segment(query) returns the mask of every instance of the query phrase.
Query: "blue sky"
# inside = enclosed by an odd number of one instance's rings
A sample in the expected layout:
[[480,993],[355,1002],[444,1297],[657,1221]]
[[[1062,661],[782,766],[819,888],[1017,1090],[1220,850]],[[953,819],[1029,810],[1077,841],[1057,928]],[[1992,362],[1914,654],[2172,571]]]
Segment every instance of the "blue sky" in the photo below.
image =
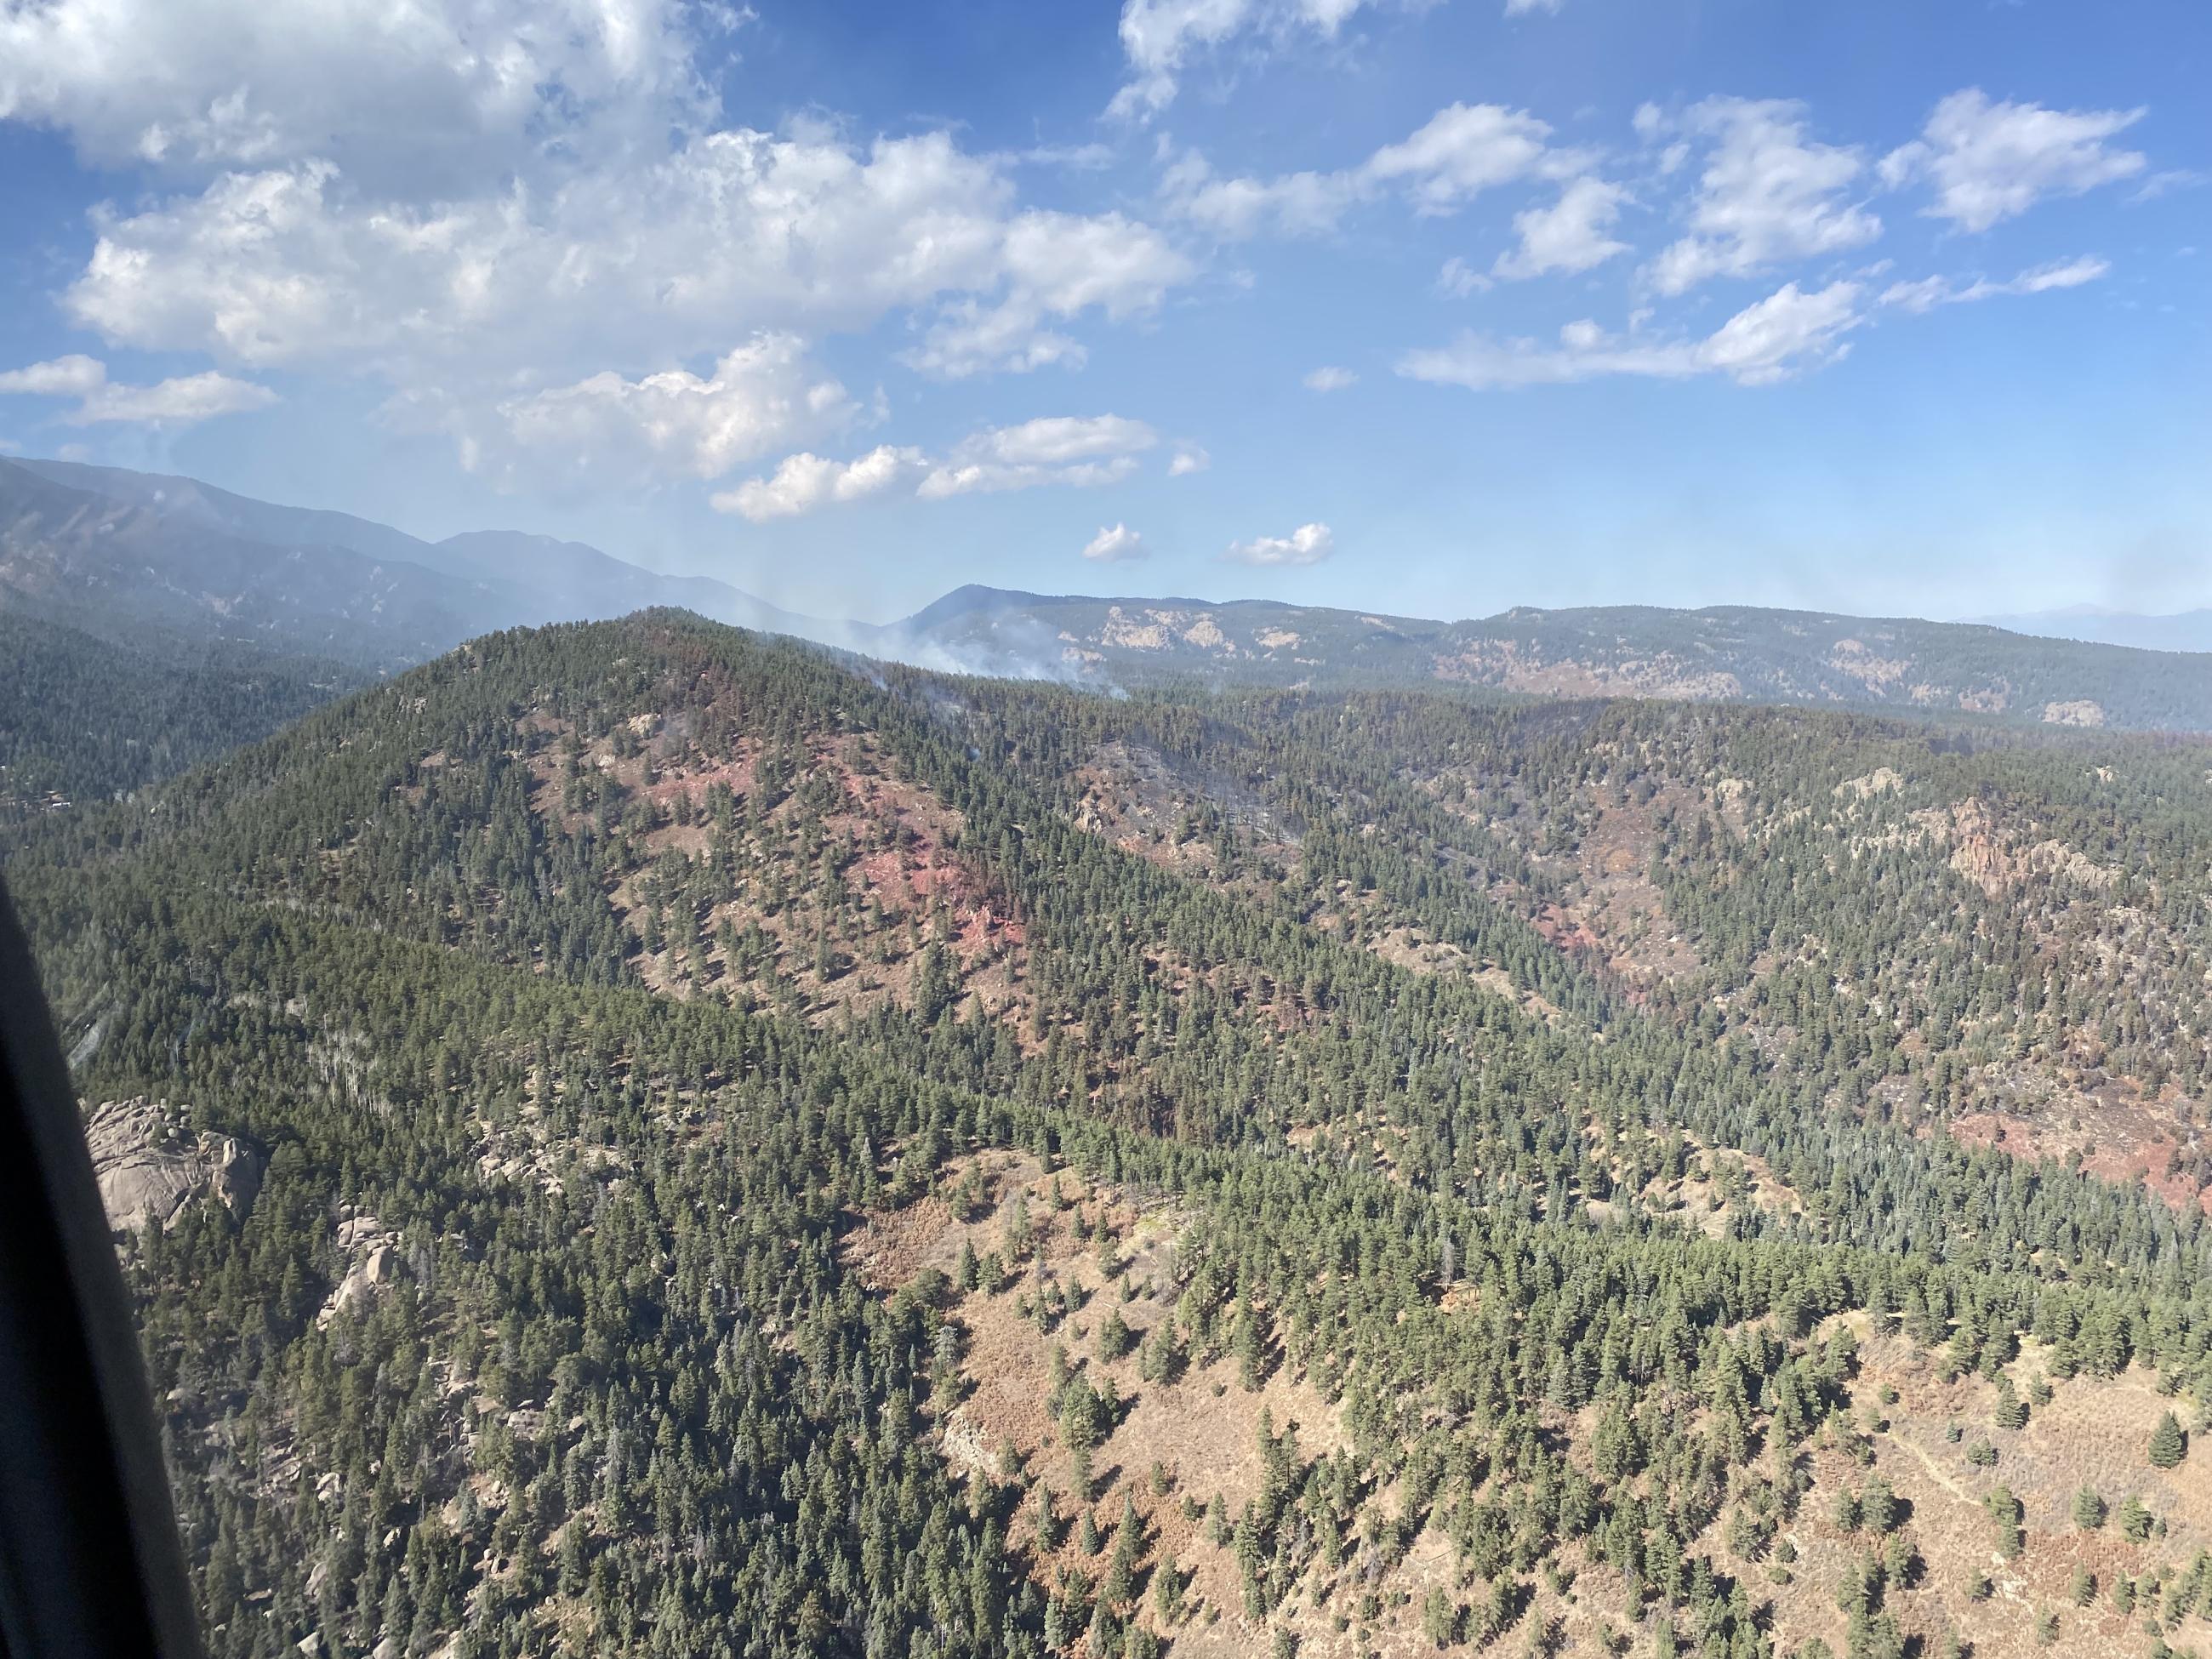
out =
[[657,567],[713,574],[799,610],[881,620],[969,580],[1050,591],[1252,595],[1453,617],[1523,604],[1751,602],[1948,617],[2088,603],[2159,611],[2212,602],[2212,357],[2207,331],[2212,133],[2202,113],[2212,19],[2201,4],[1698,3],[1666,0],[1128,0],[1128,4],[689,7],[667,0],[334,0],[307,13],[249,0],[0,0],[0,448],[182,471],[264,498],[348,508],[427,535],[507,526],[578,538]]

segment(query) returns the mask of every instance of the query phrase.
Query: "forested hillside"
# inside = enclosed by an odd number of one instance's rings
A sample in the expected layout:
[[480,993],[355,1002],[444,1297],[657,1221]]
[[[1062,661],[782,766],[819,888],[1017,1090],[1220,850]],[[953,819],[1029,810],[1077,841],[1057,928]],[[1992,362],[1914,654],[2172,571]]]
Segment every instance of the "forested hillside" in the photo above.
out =
[[1462,690],[1088,693],[862,663],[659,611],[620,622],[494,634],[137,797],[16,823],[7,865],[95,1127],[112,1206],[170,1177],[118,1238],[139,1306],[211,1649],[216,1655],[1419,1654],[2161,1656],[2212,1644],[2212,1167],[2204,1147],[2212,743],[1676,702],[1486,702]]
[[349,664],[238,642],[180,636],[155,628],[130,629],[121,639],[103,639],[64,624],[0,610],[0,824],[136,789],[265,736],[312,708],[364,683],[370,676]]

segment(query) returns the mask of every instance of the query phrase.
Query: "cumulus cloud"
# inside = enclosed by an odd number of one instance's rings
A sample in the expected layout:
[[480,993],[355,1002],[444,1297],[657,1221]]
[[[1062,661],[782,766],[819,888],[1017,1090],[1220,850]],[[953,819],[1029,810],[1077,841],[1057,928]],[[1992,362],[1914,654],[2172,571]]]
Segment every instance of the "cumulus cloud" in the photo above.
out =
[[805,452],[787,457],[770,477],[749,480],[734,489],[713,495],[709,502],[718,512],[734,513],[757,523],[805,514],[826,505],[856,501],[891,490],[902,483],[916,483],[927,470],[927,463],[920,449],[882,446],[850,462],[839,462]]
[[1020,489],[1044,484],[1097,485],[1117,481],[1135,470],[1139,455],[1158,445],[1158,434],[1144,422],[1109,415],[1087,417],[1048,417],[978,433],[962,441],[946,459],[921,481],[918,493],[926,500],[962,494]]
[[1263,234],[1291,237],[1327,235],[1361,195],[1362,185],[1356,173],[1304,171],[1267,179],[1249,177],[1216,178],[1203,156],[1188,153],[1170,167],[1162,179],[1162,194],[1170,210],[1181,219],[1227,241],[1248,240]]
[[1103,526],[1082,550],[1082,556],[1087,560],[1103,562],[1119,562],[1141,560],[1150,556],[1140,535],[1118,521],[1111,526]]
[[1178,74],[1190,58],[1203,48],[1217,46],[1250,25],[1255,8],[1253,0],[1124,0],[1118,33],[1132,76],[1113,99],[1109,112],[1123,117],[1137,116],[1163,109],[1176,95]]
[[[1334,38],[1346,21],[1364,6],[1381,0],[1124,0],[1118,32],[1130,76],[1109,105],[1110,116],[1141,119],[1160,112],[1175,100],[1183,72],[1200,58],[1235,44],[1255,53],[1300,37],[1324,40]],[[1405,0],[1414,6],[1431,0]]]
[[259,0],[37,0],[0,8],[0,118],[32,121],[65,133],[85,161],[105,167],[152,163],[172,173],[216,171],[316,154],[377,188],[453,189],[465,168],[505,173],[554,144],[650,143],[673,121],[699,119],[711,105],[691,61],[699,33],[734,14],[666,0],[471,0],[467,5],[394,4],[389,0],[319,0],[312,7],[262,4]]
[[61,416],[68,424],[132,423],[161,426],[185,426],[213,416],[265,408],[279,401],[276,394],[267,387],[211,371],[193,375],[167,379],[147,386],[110,382],[105,365],[94,358],[75,354],[0,374],[0,394],[75,398],[78,406]]
[[1978,88],[1966,88],[1939,101],[1923,128],[1922,137],[1892,152],[1881,161],[1881,177],[1894,186],[1923,176],[1934,185],[1935,199],[1923,211],[1977,233],[2026,211],[2045,195],[2080,195],[2099,185],[2136,176],[2148,165],[2142,153],[2109,148],[2106,142],[2138,122],[2146,110],[2059,112],[2029,103],[1993,102]]
[[1087,355],[1080,344],[1047,325],[1049,319],[1067,319],[1095,307],[1115,321],[1155,309],[1169,290],[1194,275],[1193,263],[1151,228],[1112,213],[1090,218],[1060,213],[1029,212],[1010,225],[1002,249],[1004,295],[988,300],[965,298],[946,305],[919,348],[904,355],[909,366],[946,379],[958,379],[985,372],[1024,372],[1055,364],[1080,368]]
[[1578,170],[1580,157],[1547,149],[1550,126],[1528,112],[1499,106],[1454,104],[1441,111],[1405,141],[1377,149],[1362,169],[1367,179],[1402,182],[1421,212],[1449,212],[1480,191],[1521,179]]
[[1501,340],[1467,331],[1446,347],[1409,352],[1398,364],[1398,373],[1415,380],[1483,389],[1571,383],[1613,374],[1678,379],[1718,373],[1746,386],[1768,385],[1838,360],[1849,349],[1842,336],[1863,324],[1859,283],[1842,280],[1808,294],[1792,283],[1738,313],[1702,339],[1657,339],[1611,334],[1587,319],[1565,325],[1555,346],[1524,337]]
[[1122,214],[1044,211],[1019,200],[1018,156],[966,151],[947,131],[865,140],[811,117],[771,132],[727,122],[694,60],[702,34],[737,13],[669,0],[491,0],[401,5],[330,0],[305,13],[241,0],[46,0],[0,9],[0,116],[61,130],[88,161],[155,163],[154,193],[95,213],[94,253],[63,296],[70,319],[120,346],[207,353],[220,368],[315,368],[381,380],[399,415],[447,428],[481,457],[542,435],[557,463],[586,438],[594,453],[625,449],[661,476],[698,477],[716,454],[750,455],[744,402],[717,398],[707,368],[762,335],[789,333],[811,344],[899,317],[915,326],[914,367],[946,377],[1081,364],[1080,320],[1126,322],[1150,313],[1198,270],[1158,229]]
[[859,406],[839,382],[813,371],[803,343],[793,334],[767,334],[721,356],[709,376],[672,369],[631,380],[612,372],[500,401],[482,421],[468,408],[453,410],[445,422],[462,438],[464,455],[476,469],[494,475],[528,467],[571,479],[659,477],[713,480],[771,450],[841,430],[859,416]]
[[2021,271],[2011,279],[1997,283],[1979,276],[1968,283],[1938,276],[1893,284],[1880,295],[1881,304],[1921,315],[1942,305],[1972,302],[1997,296],[2029,295],[2081,286],[2100,279],[2111,270],[2109,262],[2097,256],[2083,256],[2069,260],[2055,262]]
[[1794,283],[1736,313],[1696,348],[1699,368],[1725,374],[1743,386],[1767,385],[1786,379],[1803,369],[1838,362],[1850,349],[1839,337],[1864,320],[1857,309],[1858,283],[1842,280],[1810,293],[1801,291]]
[[1358,377],[1354,371],[1337,366],[1324,366],[1310,371],[1303,377],[1303,383],[1309,390],[1326,393],[1346,389],[1357,383]]
[[1552,272],[1580,273],[1629,250],[1626,243],[1613,239],[1609,233],[1629,195],[1626,188],[1591,175],[1569,180],[1553,205],[1521,211],[1513,220],[1520,246],[1496,260],[1493,273],[1505,278],[1529,278]]
[[937,459],[915,447],[883,446],[848,464],[805,453],[787,457],[769,477],[754,478],[711,498],[714,507],[762,522],[899,490],[925,500],[1050,486],[1096,486],[1118,482],[1137,469],[1139,456],[1158,446],[1158,434],[1145,422],[1112,415],[1048,417],[975,433]]
[[868,327],[890,312],[945,306],[925,357],[948,374],[1067,356],[1049,326],[1094,309],[1118,320],[1149,309],[1194,269],[1152,228],[1124,218],[1012,210],[1011,189],[993,162],[962,153],[945,133],[854,144],[740,130],[702,135],[643,168],[574,172],[545,192],[515,189],[418,209],[365,197],[327,162],[225,175],[205,190],[127,216],[104,213],[93,258],[64,298],[75,319],[112,339],[145,346],[198,349],[243,363],[364,362],[396,379],[445,380],[470,369],[495,379],[552,362],[597,369],[607,360],[680,362],[768,328],[819,333]]
[[1713,98],[1698,104],[1673,121],[1648,104],[1637,113],[1638,133],[1652,143],[1677,130],[1707,148],[1707,160],[1689,207],[1690,234],[1664,249],[1646,273],[1659,292],[1675,295],[1715,276],[1748,276],[1784,261],[1831,253],[1866,244],[1881,235],[1881,221],[1847,194],[1867,169],[1857,149],[1825,144],[1808,138],[1803,106],[1792,101]]
[[122,422],[181,426],[218,416],[267,408],[279,401],[277,394],[267,387],[210,370],[194,375],[167,379],[146,387],[112,384],[89,397],[79,409],[66,417],[71,423]]
[[98,360],[79,354],[75,354],[0,374],[0,393],[87,398],[106,384],[106,366]]
[[1331,556],[1335,550],[1333,533],[1328,525],[1316,522],[1300,526],[1287,537],[1261,537],[1248,541],[1232,543],[1223,556],[1224,561],[1257,567],[1287,567],[1316,565]]
[[1207,470],[1211,465],[1211,455],[1201,447],[1186,445],[1178,447],[1169,464],[1168,473],[1170,477],[1191,475]]
[[1188,152],[1176,158],[1162,176],[1161,199],[1170,214],[1226,240],[1243,240],[1264,234],[1296,237],[1329,234],[1352,206],[1393,191],[1401,192],[1418,212],[1430,216],[1454,212],[1483,191],[1528,179],[1568,180],[1588,170],[1593,158],[1583,151],[1550,146],[1551,126],[1526,111],[1495,105],[1454,104],[1438,112],[1404,140],[1379,148],[1357,166],[1331,172],[1300,172],[1271,178],[1218,178],[1202,155]]

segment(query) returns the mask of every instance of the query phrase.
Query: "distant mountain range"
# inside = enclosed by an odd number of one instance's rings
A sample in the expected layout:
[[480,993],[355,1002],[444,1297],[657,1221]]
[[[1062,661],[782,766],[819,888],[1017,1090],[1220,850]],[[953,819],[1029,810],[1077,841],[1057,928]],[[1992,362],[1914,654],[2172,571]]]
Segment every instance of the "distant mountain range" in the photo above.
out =
[[[2005,627],[1738,607],[1516,609],[1485,619],[1448,622],[1265,601],[1054,596],[968,586],[889,626],[821,619],[787,612],[716,580],[655,574],[576,542],[493,530],[430,542],[350,514],[267,504],[182,477],[45,460],[0,461],[0,612],[65,626],[116,646],[156,638],[163,662],[189,661],[192,640],[308,659],[319,665],[301,683],[336,684],[330,665],[374,675],[411,665],[484,631],[676,606],[723,622],[949,671],[1106,685],[1183,684],[1328,689],[1455,685],[1506,693],[1855,706],[2064,725],[2212,731],[2212,655],[2133,647],[2204,643],[2212,617],[2021,617]],[[2049,636],[2102,629],[2127,640]]]
[[411,665],[477,634],[501,628],[618,615],[647,606],[674,605],[732,623],[774,632],[809,633],[818,626],[708,578],[663,576],[578,544],[502,531],[465,534],[433,544],[351,514],[258,502],[187,478],[48,460],[0,461],[0,608],[45,617],[106,638],[138,627],[204,631],[210,638],[302,652],[383,672]]
[[884,643],[914,660],[984,672],[1127,684],[1174,680],[1330,689],[1454,684],[1514,693],[1846,706],[1991,716],[2048,725],[2212,730],[2212,658],[2039,637],[1990,626],[1736,607],[1689,611],[1631,606],[1549,610],[1519,607],[1486,619],[1450,623],[1261,601],[1058,597],[967,586],[884,632]]

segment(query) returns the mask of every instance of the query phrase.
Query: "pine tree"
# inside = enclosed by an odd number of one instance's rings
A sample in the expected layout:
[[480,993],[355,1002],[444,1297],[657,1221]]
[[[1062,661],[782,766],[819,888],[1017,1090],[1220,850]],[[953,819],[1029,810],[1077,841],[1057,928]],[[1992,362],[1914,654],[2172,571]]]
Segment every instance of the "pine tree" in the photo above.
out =
[[1423,1605],[1422,1626],[1424,1632],[1437,1649],[1443,1649],[1459,1641],[1464,1613],[1441,1586],[1433,1586],[1428,1592]]
[[1136,1340],[1117,1309],[1110,1310],[1100,1327],[1098,1341],[1100,1358],[1109,1362],[1118,1360],[1129,1352],[1135,1345]]
[[2118,1517],[2121,1534],[2131,1542],[2141,1543],[2149,1538],[2154,1517],[2137,1496],[2131,1494],[2123,1503]]
[[2179,1466],[2186,1455],[2186,1442],[2179,1423],[2172,1411],[2169,1410],[2162,1413],[2150,1437],[2147,1450],[2147,1458],[2151,1466],[2160,1470],[2170,1470]]

